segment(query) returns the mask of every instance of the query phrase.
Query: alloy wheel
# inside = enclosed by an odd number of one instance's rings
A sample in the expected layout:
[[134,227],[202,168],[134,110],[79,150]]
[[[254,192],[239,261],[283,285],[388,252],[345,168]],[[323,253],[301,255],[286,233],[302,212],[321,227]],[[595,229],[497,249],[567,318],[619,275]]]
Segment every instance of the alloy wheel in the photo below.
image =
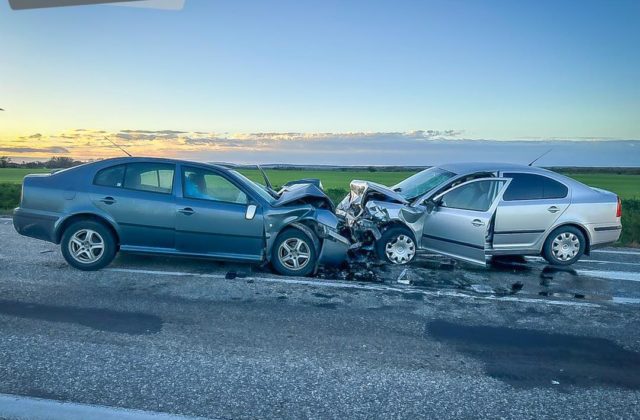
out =
[[294,237],[286,240],[278,247],[278,257],[281,263],[287,268],[293,270],[301,270],[309,263],[311,256],[311,252],[308,244],[303,240]]
[[104,252],[105,244],[104,240],[98,232],[90,229],[81,229],[74,233],[72,237],[69,240],[68,247],[70,255],[77,261],[83,264],[90,264],[98,261]]

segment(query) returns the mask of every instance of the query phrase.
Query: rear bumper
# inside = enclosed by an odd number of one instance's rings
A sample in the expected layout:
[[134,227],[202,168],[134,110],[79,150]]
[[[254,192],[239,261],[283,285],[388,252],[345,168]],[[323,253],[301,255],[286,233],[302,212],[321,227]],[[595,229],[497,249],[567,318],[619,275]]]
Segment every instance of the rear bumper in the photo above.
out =
[[597,225],[588,225],[589,232],[591,237],[590,245],[591,249],[599,248],[610,245],[618,241],[622,231],[622,225],[603,225],[599,224]]
[[15,208],[13,215],[13,224],[15,229],[19,234],[30,237],[56,243],[56,227],[60,217],[58,216],[37,211],[26,210],[21,208]]

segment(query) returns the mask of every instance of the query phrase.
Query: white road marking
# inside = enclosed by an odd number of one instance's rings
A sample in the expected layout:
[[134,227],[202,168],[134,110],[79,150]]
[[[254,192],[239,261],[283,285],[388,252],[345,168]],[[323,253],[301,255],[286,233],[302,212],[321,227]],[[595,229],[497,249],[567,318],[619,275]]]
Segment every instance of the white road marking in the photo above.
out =
[[640,252],[636,251],[613,250],[604,249],[600,249],[598,250],[594,250],[590,252],[597,253],[611,254],[630,255],[640,256]]
[[[621,262],[613,261],[599,260],[585,259],[581,259],[574,264],[590,263],[605,264],[623,265],[640,266],[640,263],[632,262]],[[529,256],[525,258],[530,261],[545,262],[547,261],[544,258],[535,256]]]
[[[236,280],[251,280],[265,282],[326,287],[333,288],[344,288],[377,291],[389,291],[401,293],[420,293],[426,296],[439,297],[450,297],[487,300],[542,304],[564,306],[587,307],[599,307],[600,305],[592,303],[528,298],[512,296],[478,296],[452,291],[432,291],[416,289],[399,288],[385,285],[367,284],[351,282],[312,280],[297,278],[254,277],[249,276],[245,277],[237,277]],[[208,274],[152,270],[116,268],[107,268],[102,271],[108,271],[141,274],[172,276],[188,276],[221,279],[225,279],[225,275],[215,274]]]
[[626,265],[636,266],[640,266],[640,263],[626,262],[604,261],[606,260],[593,260],[590,259],[586,260],[581,260],[576,263],[590,263],[605,264]]
[[617,280],[621,280],[634,281],[640,282],[640,273],[636,272],[615,271],[595,270],[576,270],[577,274],[582,275],[607,279]]
[[614,303],[627,304],[640,304],[640,298],[639,298],[615,297],[615,296],[611,298]]
[[54,419],[77,420],[95,419],[108,420],[165,420],[196,419],[196,417],[187,417],[165,413],[96,405],[67,402],[7,394],[0,394],[0,418],[39,420],[43,419],[50,420]]

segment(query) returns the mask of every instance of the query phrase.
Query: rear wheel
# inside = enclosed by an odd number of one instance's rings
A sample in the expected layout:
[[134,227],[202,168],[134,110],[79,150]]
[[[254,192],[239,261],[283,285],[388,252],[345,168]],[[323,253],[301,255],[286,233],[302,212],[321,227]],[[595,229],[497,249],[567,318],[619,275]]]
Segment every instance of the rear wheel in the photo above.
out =
[[411,262],[415,257],[417,249],[415,241],[412,234],[407,228],[399,227],[392,227],[384,232],[382,236],[376,245],[376,250],[379,258],[384,261],[394,264],[406,264]]
[[78,269],[88,271],[98,270],[106,266],[112,261],[116,254],[116,242],[113,234],[107,227],[100,223],[92,220],[74,222],[64,232],[61,242],[61,251],[66,261],[72,266]]
[[317,257],[314,242],[307,234],[297,229],[288,229],[279,235],[273,247],[272,264],[277,272],[284,275],[295,276],[307,276],[313,273],[316,265]]
[[559,265],[569,265],[575,263],[583,254],[586,247],[586,239],[581,230],[573,226],[563,226],[554,230],[547,238],[544,245],[542,255],[550,264]]

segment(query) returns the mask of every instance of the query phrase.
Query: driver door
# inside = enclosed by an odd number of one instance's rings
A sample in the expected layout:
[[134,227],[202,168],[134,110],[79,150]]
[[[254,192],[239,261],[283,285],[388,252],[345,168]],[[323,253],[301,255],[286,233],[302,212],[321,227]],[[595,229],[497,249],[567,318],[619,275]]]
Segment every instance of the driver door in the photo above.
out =
[[466,182],[440,194],[433,199],[435,206],[425,219],[421,248],[469,262],[481,265],[486,265],[486,256],[491,224],[498,204],[510,182],[508,178],[482,178]]
[[176,231],[176,248],[182,253],[196,255],[208,255],[227,259],[253,261],[260,261],[263,257],[265,239],[262,209],[254,203],[244,190],[221,172],[195,167],[181,166],[182,196],[177,198]]

